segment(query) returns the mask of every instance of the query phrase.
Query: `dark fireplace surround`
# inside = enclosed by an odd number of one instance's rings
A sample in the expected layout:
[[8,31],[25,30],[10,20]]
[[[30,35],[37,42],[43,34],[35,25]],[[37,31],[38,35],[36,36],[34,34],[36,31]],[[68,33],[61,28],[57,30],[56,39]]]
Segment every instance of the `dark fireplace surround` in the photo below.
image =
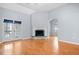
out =
[[44,36],[45,34],[44,35],[44,30],[35,30],[35,36]]

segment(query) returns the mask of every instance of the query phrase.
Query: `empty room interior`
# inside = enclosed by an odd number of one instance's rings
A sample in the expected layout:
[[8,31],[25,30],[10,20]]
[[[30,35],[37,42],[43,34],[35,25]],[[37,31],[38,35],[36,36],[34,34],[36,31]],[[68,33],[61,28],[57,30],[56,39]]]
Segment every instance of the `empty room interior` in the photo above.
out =
[[79,55],[79,3],[0,3],[0,55]]

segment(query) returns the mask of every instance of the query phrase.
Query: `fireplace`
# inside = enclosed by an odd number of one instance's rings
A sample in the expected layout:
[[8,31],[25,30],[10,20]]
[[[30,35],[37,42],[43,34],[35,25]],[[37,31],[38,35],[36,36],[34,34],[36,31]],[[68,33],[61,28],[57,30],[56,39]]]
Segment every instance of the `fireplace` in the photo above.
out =
[[44,36],[44,30],[35,30],[35,36]]

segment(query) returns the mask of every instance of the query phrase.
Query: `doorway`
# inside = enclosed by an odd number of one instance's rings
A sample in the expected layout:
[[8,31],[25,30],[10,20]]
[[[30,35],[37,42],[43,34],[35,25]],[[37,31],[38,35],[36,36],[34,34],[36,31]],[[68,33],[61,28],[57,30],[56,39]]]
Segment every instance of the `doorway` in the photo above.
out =
[[58,30],[58,20],[56,19],[52,19],[50,22],[50,33],[48,34],[55,36],[57,36]]

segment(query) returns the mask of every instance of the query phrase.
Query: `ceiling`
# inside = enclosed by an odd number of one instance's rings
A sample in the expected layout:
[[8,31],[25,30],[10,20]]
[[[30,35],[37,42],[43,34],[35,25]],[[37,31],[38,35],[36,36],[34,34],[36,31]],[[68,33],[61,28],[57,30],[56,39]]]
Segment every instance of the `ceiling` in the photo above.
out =
[[47,11],[47,12],[59,7],[67,3],[20,3],[18,4],[24,7],[29,8],[37,12],[42,12]]
[[11,10],[15,11],[26,14],[31,14],[37,12],[48,12],[54,9],[62,6],[66,4],[67,3],[0,3],[0,7],[6,8]]
[[21,13],[26,14],[31,14],[35,12],[34,10],[33,12],[33,10],[26,7],[21,6],[16,3],[0,3],[0,7],[3,8],[7,9]]

